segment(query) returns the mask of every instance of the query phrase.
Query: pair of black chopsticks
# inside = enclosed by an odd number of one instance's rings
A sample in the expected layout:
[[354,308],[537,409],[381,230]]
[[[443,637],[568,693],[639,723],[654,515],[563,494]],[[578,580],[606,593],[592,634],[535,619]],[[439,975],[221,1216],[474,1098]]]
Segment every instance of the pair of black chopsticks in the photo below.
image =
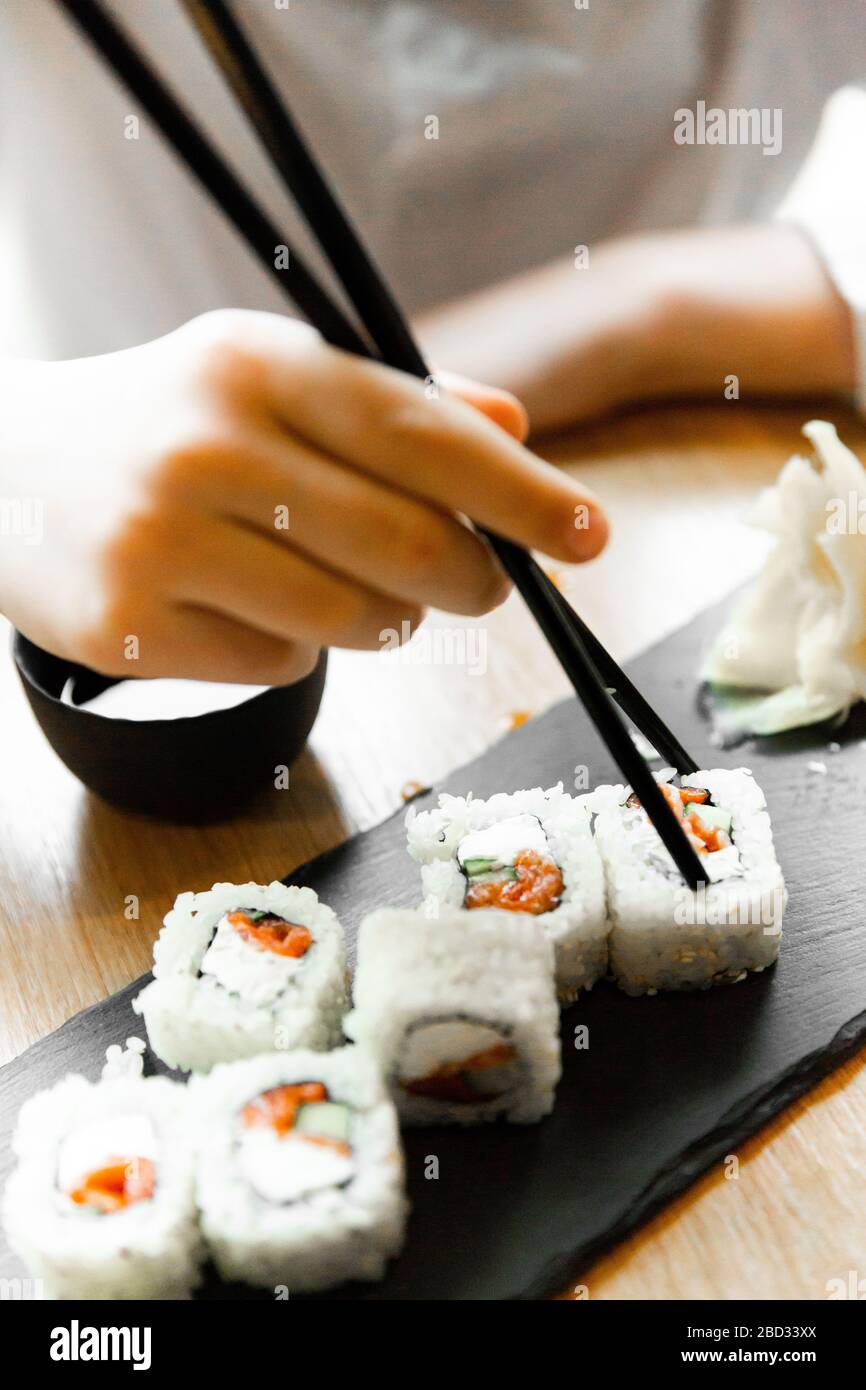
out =
[[[431,375],[403,315],[333,193],[277,91],[224,0],[180,0],[342,284],[367,336],[363,337],[291,247],[286,269],[277,264],[275,248],[289,244],[148,62],[97,0],[56,0],[78,24],[114,72],[142,104],[175,151],[183,159],[284,291],[330,344],[351,353],[374,358],[423,380]],[[666,759],[682,774],[694,773],[698,766],[527,552],[503,538],[481,531],[521,593],[624,776],[639,797],[687,884],[695,887],[710,880],[611,699],[611,694]]]

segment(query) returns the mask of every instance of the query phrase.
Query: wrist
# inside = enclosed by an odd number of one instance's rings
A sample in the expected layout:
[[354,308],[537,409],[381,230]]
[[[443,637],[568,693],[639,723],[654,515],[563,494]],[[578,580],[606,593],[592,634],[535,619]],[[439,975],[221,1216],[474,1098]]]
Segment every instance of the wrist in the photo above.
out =
[[631,304],[623,344],[625,362],[617,373],[623,388],[623,401],[641,401],[704,390],[711,374],[708,368],[709,324],[702,304],[700,278],[681,265],[676,242],[682,234],[651,234],[627,239],[609,272],[624,286]]
[[693,337],[694,295],[673,270],[670,237],[663,234],[639,234],[602,244],[595,253],[593,268],[597,277],[594,296],[599,306],[593,338],[595,365],[608,385],[606,407],[612,409],[681,390],[684,368],[690,362],[686,344]]
[[637,349],[642,361],[640,388],[643,397],[721,393],[729,377],[737,376],[743,389],[754,394],[800,394],[851,390],[856,373],[852,316],[807,237],[794,225],[773,222],[715,229],[697,229],[646,238],[643,248],[647,294]]

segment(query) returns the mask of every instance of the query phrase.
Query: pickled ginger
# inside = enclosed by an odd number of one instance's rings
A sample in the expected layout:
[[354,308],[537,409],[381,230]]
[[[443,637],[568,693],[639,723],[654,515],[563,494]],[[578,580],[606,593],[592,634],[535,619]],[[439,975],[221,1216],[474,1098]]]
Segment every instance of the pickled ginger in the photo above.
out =
[[854,703],[866,696],[866,468],[839,439],[833,424],[815,420],[802,429],[815,449],[815,460],[794,455],[783,468],[775,484],[763,491],[748,521],[773,535],[774,545],[756,582],[739,602],[716,639],[701,673],[722,698],[718,710],[722,733],[771,734],[845,715]]

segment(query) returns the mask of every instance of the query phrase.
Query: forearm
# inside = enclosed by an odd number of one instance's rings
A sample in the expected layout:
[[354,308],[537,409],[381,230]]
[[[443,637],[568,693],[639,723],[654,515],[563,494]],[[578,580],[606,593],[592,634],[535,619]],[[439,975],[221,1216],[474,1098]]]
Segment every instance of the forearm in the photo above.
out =
[[432,363],[445,363],[458,372],[486,371],[487,379],[507,386],[527,407],[533,431],[554,428],[605,411],[642,392],[647,364],[646,344],[652,333],[661,287],[654,284],[654,268],[643,266],[630,241],[607,243],[592,249],[588,268],[578,268],[572,259],[554,262],[441,308],[424,317],[416,327]]
[[784,223],[637,236],[591,248],[588,268],[579,270],[571,261],[556,263],[433,313],[418,326],[433,361],[443,361],[514,391],[526,403],[535,430],[559,427],[635,401],[678,395],[721,396],[728,377],[737,376],[742,395],[842,392],[855,387],[856,365],[852,319],[805,235]]
[[727,376],[738,377],[741,396],[831,394],[853,391],[856,385],[857,363],[852,317],[807,237],[794,226],[774,223],[685,233],[668,237],[669,263],[657,316],[653,394],[721,394]]

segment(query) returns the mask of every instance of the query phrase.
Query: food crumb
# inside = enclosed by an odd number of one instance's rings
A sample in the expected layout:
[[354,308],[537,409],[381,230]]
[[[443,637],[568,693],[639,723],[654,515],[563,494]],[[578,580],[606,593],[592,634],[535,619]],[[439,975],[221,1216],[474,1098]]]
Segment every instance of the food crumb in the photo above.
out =
[[660,758],[661,755],[644,735],[638,729],[630,729],[629,732],[633,743],[640,756],[646,761],[652,761]]
[[106,1050],[106,1061],[102,1070],[102,1080],[139,1077],[143,1075],[146,1044],[142,1039],[136,1036],[130,1036],[122,1047],[116,1044],[110,1045]]
[[812,760],[807,763],[808,770],[819,775],[827,775],[827,766],[825,762],[818,760]]
[[409,802],[428,789],[421,783],[414,780],[409,780],[403,786],[400,791],[401,799],[405,802]]
[[531,711],[521,710],[510,712],[503,717],[503,724],[506,730],[510,732],[525,725],[532,717]]

